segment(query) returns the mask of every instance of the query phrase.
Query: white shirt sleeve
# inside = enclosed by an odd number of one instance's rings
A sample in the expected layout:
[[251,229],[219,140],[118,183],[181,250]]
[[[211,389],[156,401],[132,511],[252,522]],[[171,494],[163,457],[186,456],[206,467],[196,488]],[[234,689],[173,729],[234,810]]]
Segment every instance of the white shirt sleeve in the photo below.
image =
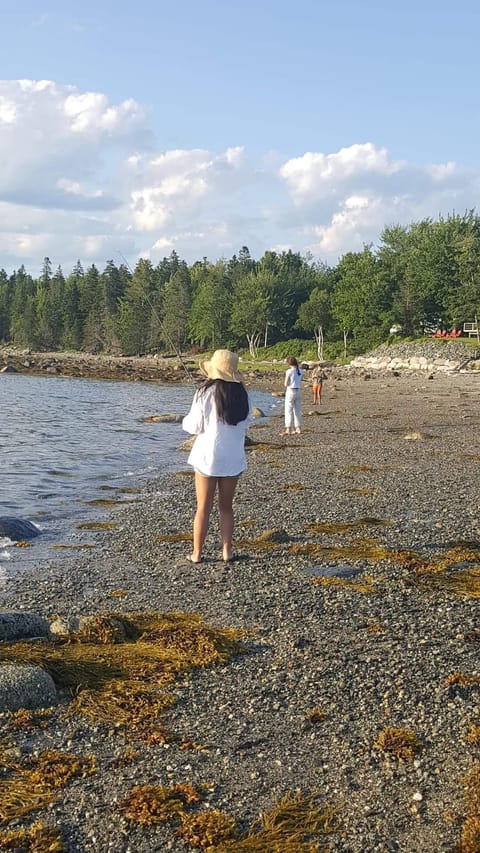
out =
[[197,435],[203,432],[204,428],[204,414],[203,410],[202,399],[198,391],[196,391],[193,400],[189,413],[183,418],[182,425],[182,429],[186,432],[193,435]]

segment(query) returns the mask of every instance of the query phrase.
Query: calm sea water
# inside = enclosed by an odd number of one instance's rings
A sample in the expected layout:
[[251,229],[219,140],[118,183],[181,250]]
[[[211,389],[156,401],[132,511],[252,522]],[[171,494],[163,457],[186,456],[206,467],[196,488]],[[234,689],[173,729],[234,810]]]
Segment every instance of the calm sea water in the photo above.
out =
[[[143,421],[146,416],[170,412],[183,414],[188,411],[193,395],[193,386],[159,385],[150,383],[98,381],[52,377],[35,377],[4,373],[0,378],[0,516],[12,516],[30,521],[42,529],[42,536],[34,540],[31,548],[16,548],[6,539],[0,539],[0,576],[7,570],[33,564],[42,559],[60,559],[62,551],[51,551],[52,543],[71,544],[88,540],[88,531],[79,531],[77,523],[107,519],[109,512],[90,505],[88,501],[113,497],[130,499],[123,489],[141,485],[142,480],[185,467],[186,455],[177,448],[187,436],[178,424],[148,424]],[[268,413],[273,404],[271,395],[252,392],[252,402]]]

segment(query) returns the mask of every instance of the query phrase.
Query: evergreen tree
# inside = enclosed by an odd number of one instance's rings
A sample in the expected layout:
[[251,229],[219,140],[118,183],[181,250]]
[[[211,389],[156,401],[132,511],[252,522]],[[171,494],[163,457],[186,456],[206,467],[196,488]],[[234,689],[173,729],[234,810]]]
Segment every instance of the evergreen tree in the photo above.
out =
[[80,308],[80,296],[84,275],[84,271],[80,261],[77,261],[72,272],[67,278],[65,282],[62,316],[63,323],[62,324],[63,331],[61,344],[63,349],[76,351],[80,349],[83,336],[83,331],[84,315]]
[[5,270],[0,268],[0,342],[5,343],[10,340],[11,308],[11,304],[13,296],[12,282],[9,279]]
[[195,292],[191,308],[188,325],[190,338],[205,347],[213,349],[224,347],[228,343],[231,302],[231,296],[226,271],[226,263],[220,259],[215,265],[205,264],[197,266],[192,276],[192,288]]
[[82,349],[92,353],[101,352],[105,349],[107,321],[107,308],[104,288],[102,286],[99,271],[93,263],[87,270],[80,282],[79,301],[79,307],[83,316]]
[[37,344],[36,331],[35,300],[35,285],[31,276],[27,274],[23,265],[11,277],[13,295],[11,309],[11,338],[15,344],[34,348]]
[[190,292],[190,278],[187,267],[180,266],[171,277],[165,287],[163,320],[162,327],[162,334],[165,345],[168,349],[183,350],[187,339],[188,325],[188,319],[191,299]]
[[152,264],[149,260],[140,259],[137,264],[125,291],[124,297],[121,301],[118,316],[117,329],[122,348],[122,352],[127,355],[146,353],[150,342],[151,332],[152,298],[155,280]]

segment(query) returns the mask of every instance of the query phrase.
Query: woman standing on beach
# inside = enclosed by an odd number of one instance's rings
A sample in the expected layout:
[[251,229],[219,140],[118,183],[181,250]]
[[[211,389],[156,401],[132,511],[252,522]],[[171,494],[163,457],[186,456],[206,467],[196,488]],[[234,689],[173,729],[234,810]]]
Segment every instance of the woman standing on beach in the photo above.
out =
[[202,563],[203,549],[216,490],[218,485],[218,507],[223,560],[228,563],[233,559],[232,544],[234,523],[233,510],[233,500],[239,476],[247,466],[244,444],[249,421],[250,405],[248,396],[238,369],[238,355],[228,350],[216,350],[210,361],[200,362],[199,367],[207,378],[203,385],[196,391],[189,414],[183,419],[182,428],[187,432],[197,436],[187,462],[195,469],[195,485],[197,506],[193,527],[193,551],[187,558],[192,563]]
[[300,369],[296,357],[287,357],[287,364],[290,366],[285,375],[285,429],[282,434],[286,435],[297,434],[301,434],[301,384],[303,373]]

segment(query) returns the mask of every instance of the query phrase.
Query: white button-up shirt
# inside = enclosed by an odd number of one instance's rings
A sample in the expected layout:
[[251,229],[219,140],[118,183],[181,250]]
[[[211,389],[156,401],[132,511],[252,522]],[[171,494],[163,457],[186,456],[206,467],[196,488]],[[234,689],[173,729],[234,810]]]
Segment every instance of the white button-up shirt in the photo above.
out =
[[247,418],[236,425],[229,425],[218,418],[215,400],[215,387],[211,386],[203,392],[196,390],[190,411],[184,418],[182,424],[182,430],[197,436],[193,447],[188,458],[188,464],[192,465],[200,474],[209,477],[237,476],[247,468],[247,462],[244,446],[246,433],[251,419],[249,406],[249,414]]

